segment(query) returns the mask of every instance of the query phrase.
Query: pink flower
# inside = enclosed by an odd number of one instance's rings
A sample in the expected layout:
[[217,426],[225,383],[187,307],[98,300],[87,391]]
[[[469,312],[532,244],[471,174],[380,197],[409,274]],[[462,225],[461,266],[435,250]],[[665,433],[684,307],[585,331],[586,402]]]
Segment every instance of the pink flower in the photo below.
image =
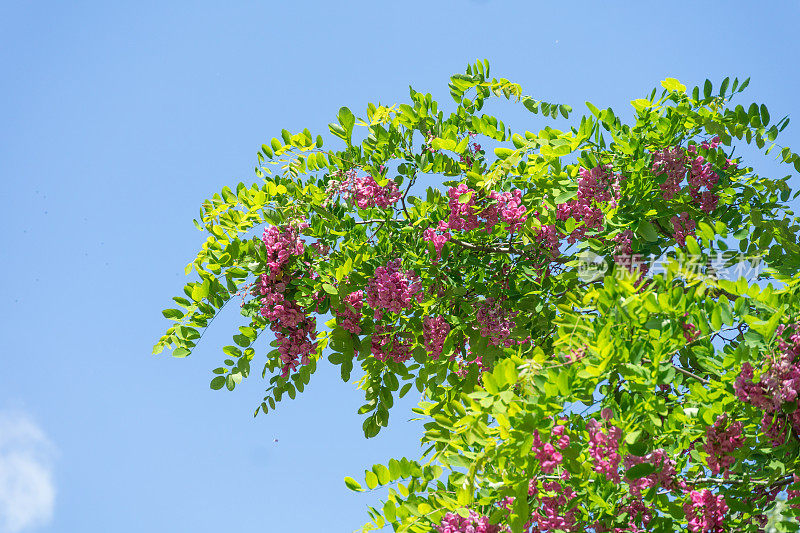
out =
[[707,489],[699,491],[691,491],[689,495],[691,500],[684,504],[684,511],[688,520],[689,530],[695,533],[701,532],[706,533],[722,533],[727,531],[724,525],[724,519],[728,509],[723,496],[716,496]]
[[686,237],[693,234],[696,224],[694,220],[690,219],[688,213],[684,212],[679,215],[671,218],[674,230],[674,237],[679,246],[684,247]]
[[433,228],[427,228],[423,233],[423,240],[433,243],[436,254],[436,259],[437,261],[441,259],[441,255],[444,244],[450,240],[450,233],[446,231],[439,235]]
[[384,266],[377,267],[374,275],[366,287],[366,302],[374,311],[374,319],[379,320],[385,311],[396,313],[411,309],[413,297],[421,298],[421,285],[413,271],[403,271],[400,267],[400,260],[391,260]]

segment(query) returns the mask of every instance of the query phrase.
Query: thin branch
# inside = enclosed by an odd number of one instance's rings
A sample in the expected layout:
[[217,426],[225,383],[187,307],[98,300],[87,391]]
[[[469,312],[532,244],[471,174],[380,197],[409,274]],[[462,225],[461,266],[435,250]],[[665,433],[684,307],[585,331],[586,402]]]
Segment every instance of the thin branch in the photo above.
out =
[[480,251],[491,253],[502,253],[506,254],[523,253],[510,247],[507,248],[503,247],[496,247],[481,245],[470,243],[453,238],[451,241],[465,248]]
[[[677,371],[702,383],[705,385],[710,385],[711,381],[696,375],[689,371],[673,363],[670,363],[673,368]],[[642,361],[649,364],[653,362],[643,357]]]
[[358,225],[367,224],[377,223],[396,222],[405,222],[408,220],[404,219],[370,219],[366,220],[357,221],[354,223]]

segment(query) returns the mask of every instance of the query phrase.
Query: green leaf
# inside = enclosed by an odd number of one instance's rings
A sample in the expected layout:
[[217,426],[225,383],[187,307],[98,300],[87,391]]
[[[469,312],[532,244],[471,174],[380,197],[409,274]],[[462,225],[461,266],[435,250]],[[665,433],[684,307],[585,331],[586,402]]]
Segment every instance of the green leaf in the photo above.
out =
[[179,358],[183,358],[189,355],[191,351],[186,348],[182,347],[178,347],[172,353],[173,357]]
[[223,349],[223,353],[232,357],[238,358],[242,356],[242,353],[240,349],[234,346],[225,346]]
[[720,86],[720,95],[724,97],[730,81],[729,77],[726,77],[722,82]]
[[713,88],[712,83],[710,80],[706,79],[704,83],[704,90],[703,88],[705,98],[710,98]]
[[555,204],[560,204],[568,201],[577,196],[577,189],[570,189],[572,190],[561,191],[558,195],[554,200]]
[[352,134],[355,122],[355,118],[352,112],[346,107],[342,107],[339,111],[337,117],[340,123],[346,134],[347,138],[346,140],[349,140]]
[[648,242],[654,242],[658,240],[659,236],[654,226],[650,222],[646,221],[639,222],[639,224],[637,232],[645,238]]
[[322,287],[325,292],[331,295],[338,295],[338,289],[334,286],[328,283],[323,283]]
[[641,430],[636,430],[628,432],[625,436],[625,440],[629,445],[632,444],[637,441],[642,432]]
[[639,464],[635,465],[628,470],[625,475],[628,479],[635,480],[648,475],[654,472],[656,468],[652,464],[644,462]]
[[376,465],[372,468],[377,477],[381,485],[384,485],[390,482],[391,479],[389,471],[386,466],[382,465]]
[[676,92],[685,93],[687,87],[674,78],[667,78],[661,82],[662,87],[666,89],[671,92]]
[[161,312],[165,318],[177,320],[182,318],[185,314],[181,311],[176,309],[166,309]]
[[329,123],[329,129],[332,134],[346,141],[348,140],[347,132],[340,125],[333,123]]
[[535,114],[539,113],[539,102],[532,98],[528,96],[523,96],[522,101],[523,105],[531,112]]
[[632,106],[640,113],[644,110],[652,106],[652,102],[646,99],[636,99],[631,101]]
[[241,334],[237,334],[232,337],[235,343],[238,345],[242,347],[248,347],[251,343],[251,339],[246,336]]
[[364,490],[356,480],[351,477],[346,477],[345,476],[344,481],[347,487],[348,488],[353,491],[360,492]]
[[226,381],[226,377],[224,376],[216,376],[211,380],[210,384],[210,388],[214,390],[218,390],[225,386]]
[[386,501],[383,507],[383,514],[387,521],[392,522],[396,522],[396,509],[394,503],[391,501]]
[[365,476],[365,480],[367,485],[369,489],[373,489],[377,487],[378,485],[378,479],[376,475],[372,472],[370,471],[366,471]]
[[693,236],[687,236],[685,239],[686,247],[689,252],[695,256],[701,256],[701,251],[697,239]]
[[760,104],[760,114],[761,122],[763,126],[767,126],[769,122],[770,118],[770,116],[767,108],[764,104]]
[[504,159],[508,157],[514,153],[514,150],[507,148],[502,147],[498,147],[494,149],[495,156],[496,154],[499,159]]

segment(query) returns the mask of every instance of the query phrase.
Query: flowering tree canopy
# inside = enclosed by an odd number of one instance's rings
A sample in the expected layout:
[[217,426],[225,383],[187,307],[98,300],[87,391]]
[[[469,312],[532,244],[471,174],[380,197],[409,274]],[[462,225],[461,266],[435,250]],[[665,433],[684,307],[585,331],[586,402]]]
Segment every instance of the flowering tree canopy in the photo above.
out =
[[[788,179],[761,176],[734,151],[748,143],[800,171],[800,155],[775,143],[788,118],[773,123],[765,105],[733,105],[749,81],[728,80],[690,90],[670,77],[646,98],[634,100],[631,123],[587,102],[589,113],[563,131],[552,127],[517,133],[481,110],[491,97],[510,99],[543,119],[570,118],[572,107],[535,100],[509,80],[492,78],[485,60],[450,78],[454,109],[446,114],[430,96],[411,90],[409,103],[388,107],[369,104],[363,119],[342,107],[330,129],[342,148],[324,150],[322,136],[285,131],[258,153],[258,184],[227,187],[203,204],[201,220],[194,223],[209,236],[187,271],[199,275],[163,314],[174,322],[154,348],[185,358],[225,303],[236,301],[244,318],[211,382],[211,389],[234,389],[257,365],[268,385],[256,415],[301,392],[325,358],[349,381],[357,364],[365,436],[372,437],[388,424],[394,400],[414,390],[422,397],[415,412],[424,419],[423,452],[418,459],[392,459],[344,482],[356,492],[388,484],[388,499],[371,509],[364,531],[390,526],[408,532],[762,531],[777,499],[788,499],[781,529],[796,531],[800,504],[800,409],[800,253]],[[266,329],[274,336],[268,349],[256,341]]]

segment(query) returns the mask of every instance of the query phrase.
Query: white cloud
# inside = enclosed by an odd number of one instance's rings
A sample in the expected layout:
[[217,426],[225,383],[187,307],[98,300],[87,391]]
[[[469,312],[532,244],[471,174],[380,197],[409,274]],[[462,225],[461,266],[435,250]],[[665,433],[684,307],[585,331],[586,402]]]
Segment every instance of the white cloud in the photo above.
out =
[[0,411],[0,533],[16,533],[48,523],[52,519],[55,497],[55,490],[51,466],[54,448],[42,430],[28,416],[18,411]]

